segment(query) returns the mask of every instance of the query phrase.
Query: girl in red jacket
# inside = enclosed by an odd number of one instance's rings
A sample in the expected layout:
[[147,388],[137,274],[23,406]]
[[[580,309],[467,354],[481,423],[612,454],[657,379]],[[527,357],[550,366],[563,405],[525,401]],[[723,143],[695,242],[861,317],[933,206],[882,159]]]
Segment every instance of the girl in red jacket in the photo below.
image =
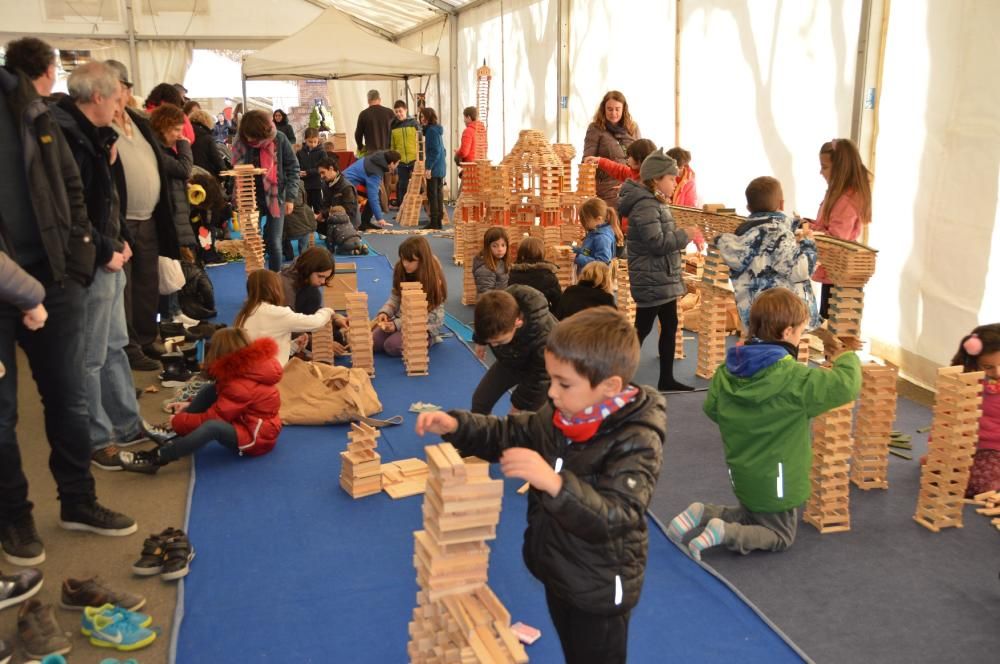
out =
[[265,454],[273,448],[282,427],[279,416],[280,398],[277,385],[282,375],[282,368],[276,357],[277,348],[273,339],[265,337],[252,341],[244,330],[237,328],[223,328],[214,334],[205,360],[206,372],[217,382],[202,389],[187,408],[171,417],[170,426],[177,435],[155,450],[134,452],[122,451],[119,457],[125,470],[150,474],[157,472],[161,466],[190,454],[213,440],[242,456],[256,456]]
[[694,172],[690,165],[692,153],[680,147],[675,147],[667,151],[667,155],[676,160],[679,173],[677,177],[675,190],[670,202],[674,205],[692,207],[697,207],[697,193]]

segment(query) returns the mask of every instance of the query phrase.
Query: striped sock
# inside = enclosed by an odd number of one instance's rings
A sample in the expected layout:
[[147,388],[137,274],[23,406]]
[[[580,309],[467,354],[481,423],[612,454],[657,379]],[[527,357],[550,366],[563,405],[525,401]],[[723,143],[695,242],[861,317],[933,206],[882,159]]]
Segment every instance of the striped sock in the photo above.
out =
[[700,535],[689,542],[688,547],[691,556],[696,560],[701,560],[701,555],[702,551],[708,548],[716,546],[723,542],[725,530],[725,522],[717,518],[713,518],[708,523],[705,529]]
[[694,502],[685,510],[674,518],[670,523],[667,530],[668,538],[677,543],[681,543],[685,534],[686,534],[700,524],[704,510],[704,505],[699,502]]

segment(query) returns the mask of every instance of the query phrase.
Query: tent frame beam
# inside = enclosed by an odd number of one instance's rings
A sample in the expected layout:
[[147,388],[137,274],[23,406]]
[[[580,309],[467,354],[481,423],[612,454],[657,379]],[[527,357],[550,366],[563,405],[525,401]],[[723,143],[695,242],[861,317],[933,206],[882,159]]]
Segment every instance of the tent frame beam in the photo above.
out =
[[[389,41],[395,41],[394,34],[359,17],[352,13],[344,11],[349,17],[357,24]],[[322,10],[330,9],[334,7],[319,0],[302,0]]]
[[456,8],[442,0],[421,0],[425,3],[446,15],[452,16],[456,14]]

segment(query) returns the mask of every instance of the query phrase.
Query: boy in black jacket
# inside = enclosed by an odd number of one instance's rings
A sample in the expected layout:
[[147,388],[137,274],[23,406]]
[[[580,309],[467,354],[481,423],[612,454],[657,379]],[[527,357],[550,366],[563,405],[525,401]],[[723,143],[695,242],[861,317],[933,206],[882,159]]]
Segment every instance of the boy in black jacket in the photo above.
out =
[[417,434],[434,433],[453,443],[463,455],[475,455],[491,462],[499,461],[504,475],[529,481],[528,523],[523,550],[525,562],[532,574],[544,584],[549,612],[558,633],[567,663],[625,663],[629,614],[639,599],[647,559],[648,535],[645,512],[658,479],[666,430],[666,407],[663,397],[653,389],[630,384],[640,358],[636,331],[621,314],[608,306],[583,311],[560,323],[548,339],[544,358],[551,381],[550,400],[535,413],[522,413],[501,418],[459,411],[422,413],[416,423]]
[[299,174],[303,181],[308,205],[312,208],[314,213],[319,213],[322,207],[323,199],[323,182],[318,169],[319,162],[328,156],[320,144],[319,131],[315,128],[310,127],[305,130],[304,137],[304,144],[297,154],[297,158],[301,169]]
[[317,217],[318,221],[327,219],[331,208],[335,206],[342,206],[356,230],[360,225],[357,193],[353,186],[341,173],[338,160],[334,157],[327,156],[319,161],[317,165],[317,171],[324,185],[321,207]]

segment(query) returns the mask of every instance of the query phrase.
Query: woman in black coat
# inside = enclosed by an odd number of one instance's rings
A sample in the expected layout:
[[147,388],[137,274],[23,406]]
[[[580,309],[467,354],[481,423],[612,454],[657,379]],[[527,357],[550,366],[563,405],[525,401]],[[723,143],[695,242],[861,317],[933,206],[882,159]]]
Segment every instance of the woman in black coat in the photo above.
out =
[[290,124],[285,113],[282,109],[276,109],[273,113],[273,121],[277,130],[285,135],[290,144],[294,146],[296,142],[294,130]]
[[196,110],[190,117],[195,135],[195,140],[191,147],[194,164],[204,169],[217,178],[220,171],[226,170],[226,166],[213,135],[214,124],[210,115],[202,110]]

